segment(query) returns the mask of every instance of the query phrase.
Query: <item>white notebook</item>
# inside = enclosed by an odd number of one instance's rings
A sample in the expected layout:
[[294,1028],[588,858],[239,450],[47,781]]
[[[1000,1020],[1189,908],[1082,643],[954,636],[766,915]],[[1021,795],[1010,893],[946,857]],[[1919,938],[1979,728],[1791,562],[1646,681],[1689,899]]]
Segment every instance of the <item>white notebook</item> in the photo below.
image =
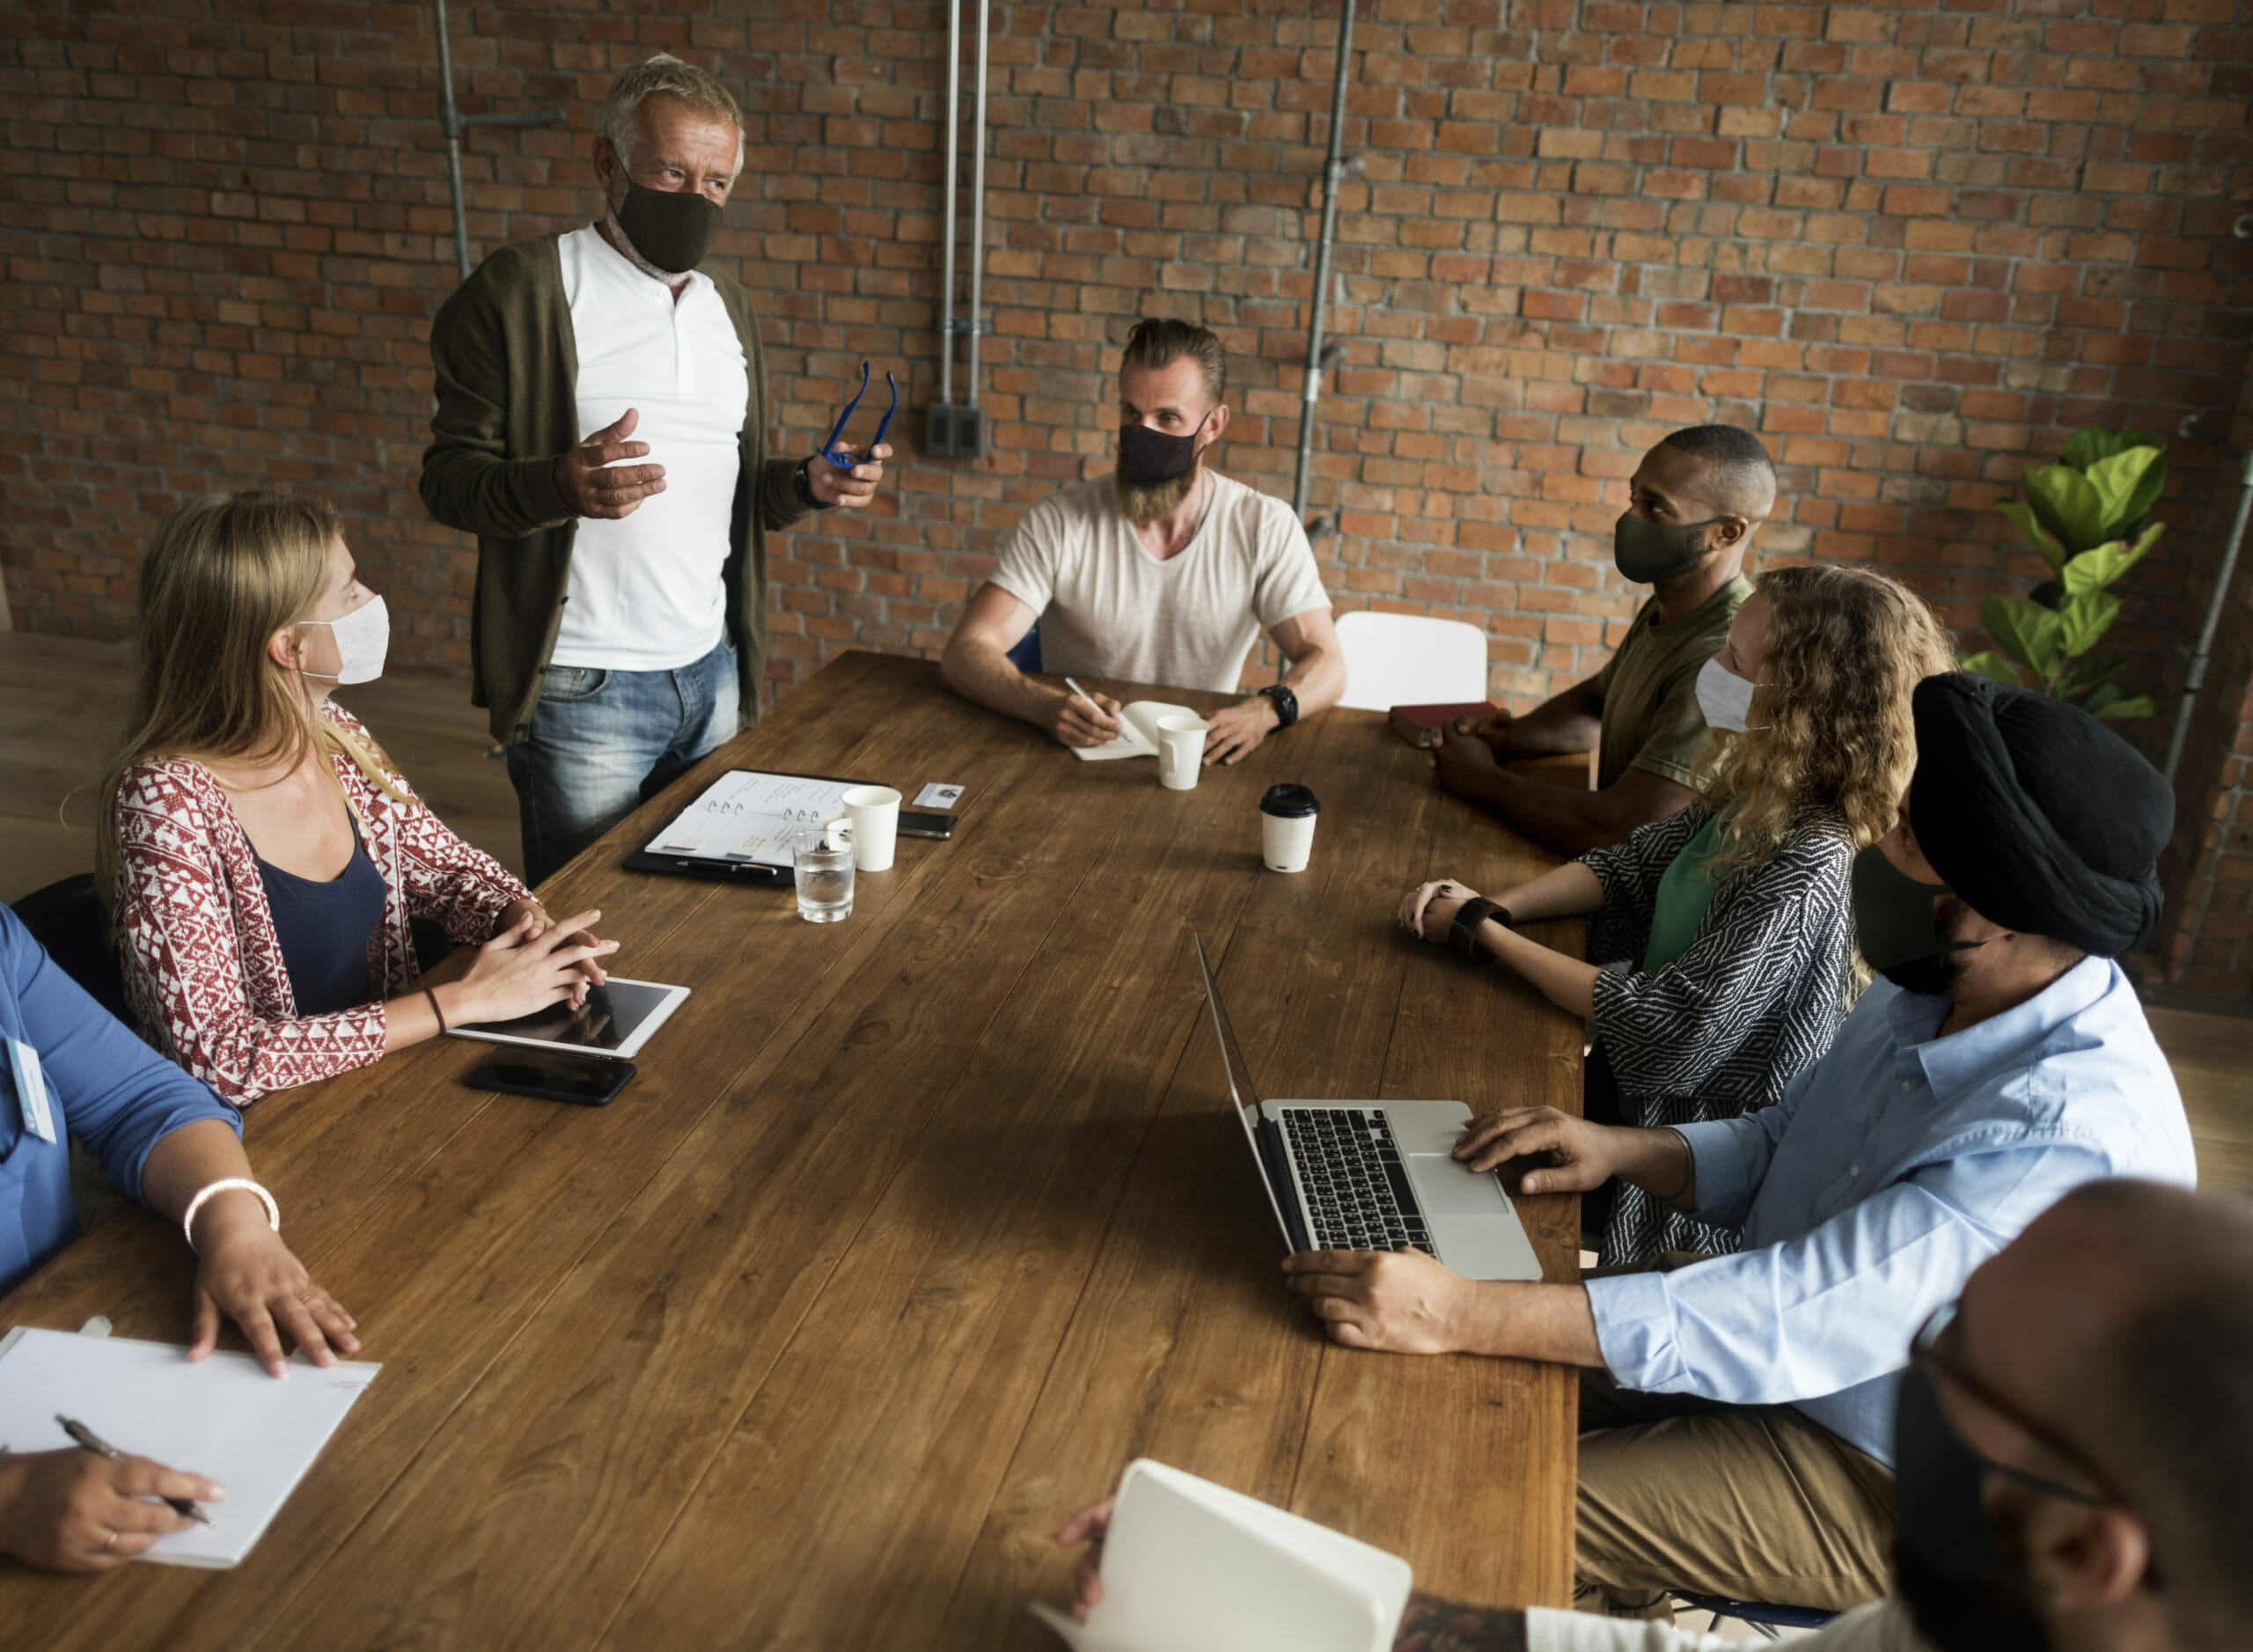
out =
[[1158,723],[1164,717],[1181,715],[1202,719],[1202,715],[1190,707],[1146,701],[1127,703],[1122,708],[1120,733],[1112,740],[1098,746],[1073,748],[1081,760],[1103,760],[1139,756],[1157,756],[1159,750]]
[[191,1364],[178,1346],[18,1326],[0,1340],[0,1443],[18,1453],[72,1446],[55,1415],[70,1416],[120,1450],[219,1481],[228,1496],[205,1509],[213,1522],[162,1538],[139,1559],[211,1569],[234,1567],[248,1553],[380,1367],[373,1362],[343,1362],[325,1369],[293,1355],[286,1377],[274,1379],[250,1355],[220,1352]]
[[1104,1597],[1084,1625],[1038,1603],[1032,1612],[1077,1652],[1388,1652],[1405,1607],[1413,1579],[1407,1562],[1334,1531],[1185,1472],[1140,1458],[1126,1469],[1101,1559]]

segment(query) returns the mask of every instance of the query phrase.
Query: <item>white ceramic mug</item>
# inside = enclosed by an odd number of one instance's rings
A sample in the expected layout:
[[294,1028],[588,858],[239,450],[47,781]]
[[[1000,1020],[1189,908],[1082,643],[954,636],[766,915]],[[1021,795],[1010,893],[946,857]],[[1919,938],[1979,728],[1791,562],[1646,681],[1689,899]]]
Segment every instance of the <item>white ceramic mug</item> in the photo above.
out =
[[1171,789],[1193,789],[1198,782],[1208,727],[1205,719],[1177,713],[1158,721],[1160,778],[1163,785]]
[[854,846],[856,868],[859,871],[875,872],[891,870],[894,863],[899,818],[902,797],[897,789],[883,786],[859,786],[846,789],[841,797],[846,811],[825,823],[825,830],[831,833],[833,842],[840,833],[848,835]]

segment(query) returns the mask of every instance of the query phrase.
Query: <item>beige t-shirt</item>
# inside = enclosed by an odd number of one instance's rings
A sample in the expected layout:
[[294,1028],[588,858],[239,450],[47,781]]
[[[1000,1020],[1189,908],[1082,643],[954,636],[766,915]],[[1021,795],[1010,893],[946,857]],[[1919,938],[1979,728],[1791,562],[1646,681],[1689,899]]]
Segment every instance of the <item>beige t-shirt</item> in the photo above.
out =
[[1034,505],[1002,543],[992,581],[1038,613],[1043,671],[1080,677],[1226,692],[1237,689],[1244,661],[1259,634],[1299,614],[1329,606],[1310,543],[1287,503],[1208,470],[1213,493],[1202,525],[1185,550],[1163,563],[1149,556],[1118,505],[1113,478],[1106,474],[1060,489]]
[[1596,679],[1603,696],[1597,782],[1599,789],[1611,787],[1630,767],[1640,768],[1686,787],[1711,735],[1694,691],[1701,666],[1725,647],[1736,612],[1751,593],[1751,584],[1740,575],[1713,593],[1699,608],[1671,621],[1662,622],[1655,596],[1647,599],[1618,650]]

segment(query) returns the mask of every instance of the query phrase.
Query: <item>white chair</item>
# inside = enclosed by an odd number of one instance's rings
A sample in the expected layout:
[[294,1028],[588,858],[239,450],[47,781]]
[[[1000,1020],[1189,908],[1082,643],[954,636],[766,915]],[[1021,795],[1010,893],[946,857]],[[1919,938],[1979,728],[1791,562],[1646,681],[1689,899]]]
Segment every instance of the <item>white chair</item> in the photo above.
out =
[[1425,616],[1358,610],[1342,614],[1335,623],[1348,674],[1342,705],[1384,711],[1396,705],[1468,703],[1488,697],[1486,639],[1481,629],[1468,623]]

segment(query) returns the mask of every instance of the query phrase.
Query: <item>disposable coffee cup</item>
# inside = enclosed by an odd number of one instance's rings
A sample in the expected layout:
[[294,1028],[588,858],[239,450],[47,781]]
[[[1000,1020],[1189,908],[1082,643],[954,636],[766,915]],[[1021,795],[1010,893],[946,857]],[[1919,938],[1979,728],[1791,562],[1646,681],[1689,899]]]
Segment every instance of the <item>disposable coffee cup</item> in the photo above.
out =
[[861,786],[846,789],[841,798],[845,811],[826,822],[826,828],[844,828],[848,832],[857,869],[869,873],[891,870],[894,863],[899,818],[902,797],[897,789],[882,786]]
[[1203,718],[1178,713],[1158,721],[1160,778],[1163,787],[1182,791],[1195,788],[1201,768],[1208,725]]
[[1269,870],[1287,873],[1301,872],[1308,867],[1320,804],[1312,791],[1302,784],[1286,783],[1270,787],[1259,804],[1262,821],[1263,862]]

